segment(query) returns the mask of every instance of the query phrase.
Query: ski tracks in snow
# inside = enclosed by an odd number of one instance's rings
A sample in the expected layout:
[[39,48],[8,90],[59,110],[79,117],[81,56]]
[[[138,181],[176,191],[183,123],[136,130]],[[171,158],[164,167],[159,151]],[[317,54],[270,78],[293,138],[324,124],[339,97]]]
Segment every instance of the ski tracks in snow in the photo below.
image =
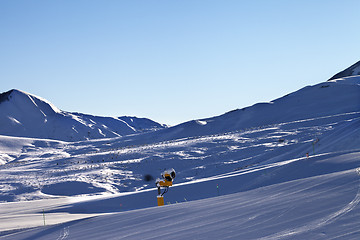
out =
[[69,226],[65,227],[60,232],[59,238],[58,236],[57,240],[63,240],[68,238],[70,234],[69,227]]
[[[269,236],[261,238],[263,240],[277,239],[290,238],[296,235],[314,230],[316,229],[332,223],[336,220],[353,210],[360,202],[360,181],[358,184],[358,190],[356,195],[353,200],[346,205],[346,206],[339,210],[327,216],[317,220],[310,222],[307,224],[303,226],[296,228],[288,230]],[[356,173],[360,176],[360,168],[356,168],[358,169],[355,169]]]

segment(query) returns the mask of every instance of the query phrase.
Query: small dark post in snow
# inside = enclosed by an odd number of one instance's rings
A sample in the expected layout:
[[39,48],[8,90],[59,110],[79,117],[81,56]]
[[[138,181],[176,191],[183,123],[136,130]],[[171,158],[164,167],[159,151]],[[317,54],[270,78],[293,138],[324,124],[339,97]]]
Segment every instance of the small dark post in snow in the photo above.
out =
[[319,142],[319,138],[317,138],[312,142],[313,148],[313,154],[315,154],[315,145]]
[[46,225],[45,222],[45,217],[44,208],[43,211],[43,215],[44,227]]
[[315,154],[315,143],[313,142],[312,146],[313,144],[313,154]]

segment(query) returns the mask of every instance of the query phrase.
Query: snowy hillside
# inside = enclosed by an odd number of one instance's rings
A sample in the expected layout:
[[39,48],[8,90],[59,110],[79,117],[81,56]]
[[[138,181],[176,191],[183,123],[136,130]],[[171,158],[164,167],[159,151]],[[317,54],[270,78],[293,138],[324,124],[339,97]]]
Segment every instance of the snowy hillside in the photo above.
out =
[[101,117],[77,113],[72,113],[60,110],[46,100],[36,96],[17,90],[11,90],[0,95],[0,134],[11,136],[43,138],[67,141],[77,141],[89,139],[93,139],[115,137],[137,133],[156,130],[164,128],[164,126],[148,119],[141,119],[134,117],[121,117],[117,118],[107,117]]
[[334,115],[351,112],[356,112],[360,111],[360,76],[354,76],[325,82],[312,86],[308,86],[275,100],[265,103],[259,103],[249,107],[232,111],[216,117],[190,121],[171,128],[165,129],[162,132],[154,133],[164,140],[205,135],[222,133],[257,127],[262,127],[285,122],[297,121]]
[[[157,239],[161,238],[182,239],[359,239],[360,195],[360,76],[349,76],[306,87],[268,103],[262,103],[214,117],[187,122],[173,127],[120,137],[92,139],[77,142],[0,135],[0,239]],[[156,192],[154,180],[166,168],[174,168],[177,172],[174,184],[165,196],[166,206],[156,207]],[[45,104],[37,118],[48,119],[51,114],[58,114],[87,124],[86,115],[67,113]],[[142,121],[121,118],[131,127],[145,128]],[[13,114],[14,124],[25,120]],[[37,107],[42,104],[35,101]]]
[[[20,224],[29,226],[41,225],[43,218],[41,211],[49,206],[55,211],[44,214],[49,226],[42,226],[27,230],[10,231],[1,239],[80,239],[125,239],[129,240],[169,238],[182,240],[187,239],[293,239],[358,239],[360,235],[359,225],[360,211],[360,204],[359,177],[354,170],[349,170],[291,181],[259,188],[249,191],[211,197],[195,201],[185,201],[161,207],[155,207],[109,214],[79,213],[83,211],[83,204],[75,199],[68,202],[52,201],[36,201],[17,206],[13,204],[4,205],[0,212],[4,219],[15,225]],[[144,202],[155,196],[155,191],[147,193],[143,192],[134,193],[132,198],[119,197],[113,201],[117,206],[117,210],[121,211],[121,206],[129,203],[136,199],[139,204],[142,197]],[[58,208],[65,205],[72,206],[71,214],[56,212]],[[103,206],[109,202],[94,199],[91,207]],[[66,220],[75,220],[62,224],[50,225]],[[11,217],[11,211],[17,211],[17,216]],[[203,192],[206,188],[197,184]],[[348,161],[359,156],[351,158],[344,156]],[[179,191],[176,186],[171,192]],[[320,159],[311,159],[317,163]],[[219,183],[214,181],[212,187]],[[85,218],[79,221],[75,218]],[[343,159],[340,154],[339,161]]]

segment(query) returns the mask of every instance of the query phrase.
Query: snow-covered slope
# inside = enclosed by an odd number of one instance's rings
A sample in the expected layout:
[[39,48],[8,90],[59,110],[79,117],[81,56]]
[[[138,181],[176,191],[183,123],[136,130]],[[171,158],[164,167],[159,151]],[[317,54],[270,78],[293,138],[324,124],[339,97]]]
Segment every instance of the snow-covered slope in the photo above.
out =
[[[233,111],[217,117],[188,122],[177,126],[157,131],[117,138],[71,143],[41,139],[8,137],[1,137],[0,151],[1,149],[0,161],[4,164],[1,177],[4,182],[4,191],[0,196],[0,201],[17,201],[51,197],[55,195],[68,196],[76,195],[77,186],[75,182],[86,182],[80,194],[115,193],[132,191],[153,187],[152,182],[144,182],[144,175],[157,176],[162,169],[173,167],[179,171],[177,182],[184,182],[246,168],[250,166],[282,160],[303,157],[306,152],[330,152],[360,148],[359,126],[360,106],[360,77],[349,77],[307,87],[267,104],[259,104],[243,109]],[[72,123],[77,123],[85,127],[90,121],[85,123],[86,115],[61,112],[45,102],[35,103],[34,108],[40,112],[36,116],[45,121],[43,129],[53,114],[59,114]],[[94,130],[100,120],[108,127],[117,119],[110,118],[98,119],[90,115]],[[13,113],[12,117],[24,125],[31,123]],[[28,177],[13,174],[27,168]],[[32,167],[37,166],[42,170],[41,174]],[[40,104],[45,104],[44,111],[39,108]],[[73,186],[75,190],[62,191]],[[30,98],[25,94],[18,94],[23,97]],[[4,101],[0,106],[11,102]],[[40,129],[38,134],[44,133]],[[23,190],[18,192],[20,186]],[[95,193],[91,188],[96,189]]]
[[140,132],[157,130],[164,128],[164,126],[148,119],[141,119],[134,117],[121,117],[117,118],[109,117],[101,117],[77,113],[72,113],[60,110],[46,100],[36,96],[17,90],[11,90],[0,95],[0,134],[4,135],[13,136],[44,138],[68,141],[77,141],[81,140],[114,137],[132,134]]
[[[162,207],[153,207],[131,211],[125,211],[130,207],[140,208],[155,204],[156,191],[144,191],[112,197],[82,198],[73,198],[1,204],[0,212],[3,223],[0,227],[1,239],[154,239],[162,238],[181,239],[358,239],[360,235],[358,220],[360,216],[360,169],[352,168],[358,164],[359,150],[346,153],[333,153],[314,156],[308,159],[293,159],[275,164],[266,164],[261,167],[255,167],[186,184],[177,184],[169,190],[172,196],[166,196],[167,201],[172,203]],[[280,183],[270,184],[250,190],[231,193],[232,189],[255,173],[270,175]],[[32,229],[20,229],[16,230],[16,226],[27,227],[39,226]],[[344,162],[349,170],[338,169]],[[295,173],[299,175],[292,180],[287,178]],[[192,200],[193,195],[201,200]],[[69,222],[53,225],[68,220]]]
[[[71,143],[34,139],[3,137],[1,160],[4,164],[2,174],[5,190],[0,197],[1,201],[17,201],[51,197],[55,195],[70,196],[81,194],[93,194],[118,193],[151,188],[153,183],[144,181],[144,175],[149,174],[156,177],[162,169],[172,167],[178,170],[177,182],[183,182],[213,176],[252,166],[305,156],[306,152],[312,153],[331,152],[360,148],[359,126],[360,106],[360,77],[349,77],[307,87],[267,104],[258,104],[245,109],[237,110],[217,117],[189,122],[173,127],[153,132],[108,139]],[[47,111],[39,116],[43,119],[59,111],[49,106]],[[13,173],[27,168],[28,175],[24,177]],[[72,118],[85,119],[83,115],[72,114]],[[248,182],[245,186],[242,190],[250,189]],[[32,167],[41,168],[41,174]],[[75,192],[82,187],[81,193]],[[109,121],[115,121],[115,119],[105,119]],[[62,116],[69,114],[61,112]],[[20,122],[25,120],[18,117]],[[24,190],[18,192],[19,187]],[[73,186],[75,190],[69,190]],[[17,146],[12,148],[7,146]]]
[[317,118],[351,112],[360,112],[360,76],[354,76],[325,82],[312,86],[308,86],[280,98],[267,103],[259,103],[252,106],[241,109],[231,111],[220,116],[209,118],[190,121],[164,130],[158,133],[163,140],[167,140],[176,138],[197,136],[222,133],[255,127],[264,127],[275,124],[279,124],[284,122],[299,121],[306,119]]
[[[352,76],[332,80],[304,88],[273,101],[230,112],[220,116],[192,121],[157,131],[111,138],[72,142],[34,138],[0,136],[0,172],[0,238],[9,239],[156,239],[160,238],[183,239],[360,239],[359,220],[360,214],[360,76]],[[156,191],[152,178],[158,177],[163,170],[172,167],[177,172],[174,184],[164,198],[168,206],[156,207]],[[84,118],[75,113],[73,117]]]
[[355,76],[360,75],[360,61],[358,61],[358,62],[349,67],[342,71],[336,74],[328,80],[330,81],[335,79],[347,77],[351,76]]

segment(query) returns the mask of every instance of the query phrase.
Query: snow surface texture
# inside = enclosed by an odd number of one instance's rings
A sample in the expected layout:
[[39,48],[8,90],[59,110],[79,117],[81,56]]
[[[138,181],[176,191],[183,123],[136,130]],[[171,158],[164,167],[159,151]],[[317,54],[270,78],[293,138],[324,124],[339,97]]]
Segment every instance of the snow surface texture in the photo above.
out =
[[[307,87],[269,103],[257,104],[248,108],[233,111],[217,117],[192,121],[158,131],[112,138],[73,142],[31,138],[0,136],[0,156],[3,163],[0,167],[0,239],[157,239],[161,238],[182,239],[360,239],[360,77],[354,76],[330,81]],[[174,168],[177,172],[174,185],[165,196],[166,207],[155,207],[157,191],[151,178],[156,178],[166,168]]]
[[91,139],[115,137],[149,131],[152,131],[164,128],[165,126],[148,119],[132,117],[101,117],[78,113],[72,113],[60,110],[46,100],[36,96],[17,90],[11,90],[0,95],[0,134],[9,136],[30,137],[53,139],[67,141],[77,141]]

